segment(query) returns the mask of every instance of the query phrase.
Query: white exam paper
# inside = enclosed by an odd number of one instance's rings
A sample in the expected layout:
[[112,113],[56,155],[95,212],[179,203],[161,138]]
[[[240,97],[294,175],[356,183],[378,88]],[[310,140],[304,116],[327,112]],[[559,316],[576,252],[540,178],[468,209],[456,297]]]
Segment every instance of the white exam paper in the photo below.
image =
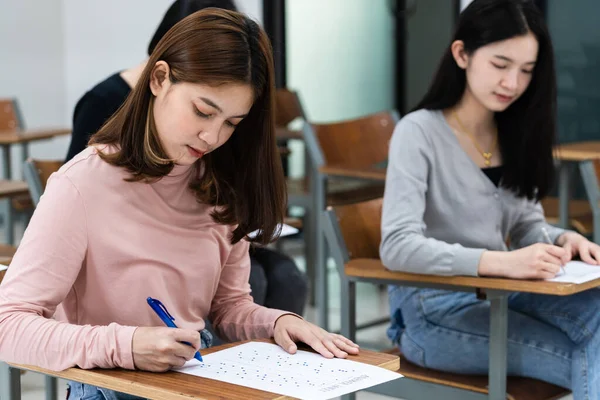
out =
[[578,284],[590,281],[595,279],[600,278],[600,266],[588,264],[580,261],[570,261],[564,267],[565,273],[560,273],[554,278],[547,280],[554,282],[573,283]]
[[290,355],[278,346],[270,343],[250,342],[204,356],[204,363],[194,360],[188,361],[183,367],[174,370],[184,373],[293,397],[314,400],[329,399],[403,377],[402,375],[392,371],[358,362],[341,359],[327,359],[315,353],[300,350],[294,355]]
[[[296,228],[286,224],[281,224],[281,232],[280,237],[283,237],[293,235],[299,232],[300,231]],[[260,231],[256,230],[248,234],[248,236],[252,239],[256,237]]]
[[4,265],[0,265],[0,272],[6,270],[7,270],[8,267]]

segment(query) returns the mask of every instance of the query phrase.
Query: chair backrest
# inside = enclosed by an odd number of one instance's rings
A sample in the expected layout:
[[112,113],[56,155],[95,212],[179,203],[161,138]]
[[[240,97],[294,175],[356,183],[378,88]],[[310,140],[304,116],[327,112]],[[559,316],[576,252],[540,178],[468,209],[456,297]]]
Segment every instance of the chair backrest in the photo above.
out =
[[333,207],[329,207],[326,213],[329,224],[325,224],[326,235],[330,244],[330,248],[335,248],[341,251],[340,257],[346,262],[351,259],[362,258],[379,258],[379,247],[381,240],[381,233],[380,228],[382,209],[382,198],[376,198],[376,199],[345,205]]
[[24,170],[25,179],[29,187],[30,194],[35,206],[39,203],[40,198],[46,186],[46,184],[51,174],[57,171],[63,165],[63,161],[55,160],[41,160],[29,159],[25,161]]
[[0,98],[0,131],[7,131],[19,129],[24,129],[24,125],[15,99]]
[[350,120],[326,124],[305,124],[304,135],[311,159],[316,168],[325,165],[331,165],[359,167],[371,167],[386,160],[388,156],[388,146],[395,126],[399,119],[399,114],[395,111],[385,111]]
[[282,88],[276,89],[275,100],[275,125],[281,127],[285,127],[292,121],[297,118],[305,119],[305,114],[298,95],[297,92]]

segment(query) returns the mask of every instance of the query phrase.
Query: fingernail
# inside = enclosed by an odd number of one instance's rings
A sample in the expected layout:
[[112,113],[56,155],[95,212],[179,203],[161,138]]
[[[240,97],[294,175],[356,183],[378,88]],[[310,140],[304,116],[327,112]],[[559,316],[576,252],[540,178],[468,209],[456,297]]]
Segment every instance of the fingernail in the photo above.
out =
[[295,345],[291,345],[290,347],[289,345],[288,351],[291,352],[295,351],[296,350],[296,346]]

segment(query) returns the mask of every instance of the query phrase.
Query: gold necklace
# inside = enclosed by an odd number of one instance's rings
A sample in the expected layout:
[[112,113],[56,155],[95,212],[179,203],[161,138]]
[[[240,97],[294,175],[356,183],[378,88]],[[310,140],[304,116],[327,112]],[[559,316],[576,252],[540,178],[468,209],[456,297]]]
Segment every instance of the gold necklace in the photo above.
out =
[[452,113],[453,116],[460,128],[462,132],[466,134],[472,142],[475,147],[480,154],[484,157],[484,163],[487,167],[491,165],[492,152],[491,151],[496,148],[498,137],[497,131],[494,140],[490,148],[487,152],[482,150],[476,141],[473,135],[470,134],[465,128],[457,114],[455,110],[453,110]]

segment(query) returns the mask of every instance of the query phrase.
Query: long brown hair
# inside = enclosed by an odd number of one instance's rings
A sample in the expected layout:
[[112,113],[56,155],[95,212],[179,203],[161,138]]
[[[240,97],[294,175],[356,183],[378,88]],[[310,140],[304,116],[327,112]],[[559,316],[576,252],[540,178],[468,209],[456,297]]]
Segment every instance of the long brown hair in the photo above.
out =
[[100,153],[101,157],[110,164],[124,168],[131,173],[129,181],[152,181],[167,175],[174,166],[163,149],[155,127],[152,111],[154,97],[149,88],[151,73],[157,61],[164,60],[169,66],[171,83],[185,82],[215,86],[232,83],[248,84],[253,88],[255,100],[247,116],[240,122],[231,138],[219,148],[201,158],[205,173],[189,185],[200,202],[216,206],[211,215],[215,222],[237,226],[231,239],[234,244],[254,230],[260,230],[259,234],[253,241],[266,244],[279,234],[277,226],[283,219],[286,197],[284,177],[276,142],[274,124],[274,80],[272,50],[267,35],[253,20],[240,13],[217,9],[206,9],[190,15],[173,26],[157,44],[139,80],[123,105],[90,140],[89,144],[108,144],[117,147],[115,154]]

